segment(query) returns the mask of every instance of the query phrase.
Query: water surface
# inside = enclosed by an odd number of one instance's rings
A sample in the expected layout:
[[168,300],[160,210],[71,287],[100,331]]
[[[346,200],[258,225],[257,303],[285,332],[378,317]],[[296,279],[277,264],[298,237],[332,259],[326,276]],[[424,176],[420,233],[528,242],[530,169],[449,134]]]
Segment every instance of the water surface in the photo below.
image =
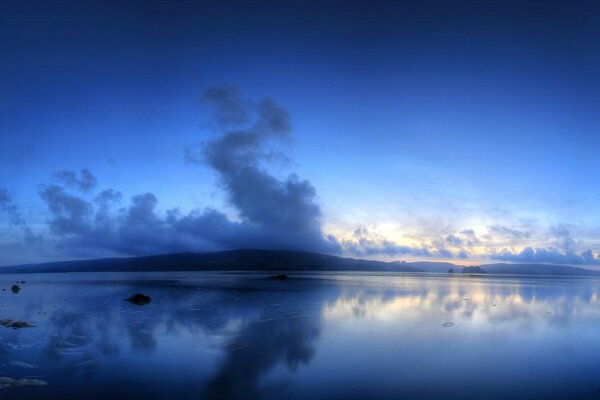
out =
[[[31,322],[35,327],[16,329],[0,326],[0,377],[15,379],[37,379],[48,383],[44,386],[6,387],[0,390],[0,397],[15,399],[344,399],[532,399],[600,399],[600,280],[590,278],[478,277],[433,275],[355,274],[297,274],[284,281],[265,279],[266,274],[182,273],[89,273],[75,274],[0,275],[0,318]],[[139,306],[123,300],[140,291],[152,297],[151,304]],[[18,295],[10,291],[11,284],[26,279]]]

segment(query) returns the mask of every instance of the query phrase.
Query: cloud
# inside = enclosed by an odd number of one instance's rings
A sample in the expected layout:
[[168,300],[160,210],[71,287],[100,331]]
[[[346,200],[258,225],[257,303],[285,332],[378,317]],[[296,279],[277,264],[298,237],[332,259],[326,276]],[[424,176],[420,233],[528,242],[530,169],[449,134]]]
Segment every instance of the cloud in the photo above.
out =
[[448,245],[455,247],[461,247],[463,244],[463,240],[459,237],[457,235],[451,234],[449,235],[447,235],[444,240]]
[[542,263],[559,264],[582,265],[600,265],[600,258],[594,255],[591,250],[584,251],[580,253],[575,253],[574,251],[564,252],[558,249],[550,247],[546,248],[539,248],[527,247],[520,251],[516,251],[507,249],[503,249],[497,252],[492,252],[488,257],[495,260],[519,263]]
[[321,227],[322,213],[317,201],[316,191],[309,181],[300,179],[297,175],[292,173],[283,178],[277,177],[270,173],[266,167],[272,162],[279,151],[275,147],[275,143],[284,144],[291,133],[290,116],[286,110],[271,99],[264,99],[256,103],[241,98],[235,89],[227,87],[208,89],[201,98],[214,108],[216,117],[220,123],[236,124],[236,129],[228,131],[204,143],[199,154],[190,148],[186,149],[186,157],[188,161],[205,162],[217,172],[220,184],[224,191],[230,204],[236,209],[243,223],[274,235],[274,240],[281,242],[281,237],[290,237],[294,239],[288,243],[297,249],[299,245],[307,249],[320,250],[331,249],[332,243],[324,237]]
[[40,235],[35,235],[29,227],[21,212],[6,189],[0,187],[0,211],[1,211],[8,216],[9,225],[13,226],[19,229],[21,232],[25,243],[31,245],[37,245],[41,242],[42,238]]
[[249,101],[241,97],[237,88],[229,85],[223,85],[212,87],[207,89],[200,98],[202,103],[214,106],[214,117],[221,127],[235,126],[247,123],[250,117],[249,109],[252,105]]
[[[48,210],[47,229],[44,233],[47,245],[55,245],[61,256],[141,255],[185,251],[210,251],[240,248],[290,249],[362,256],[401,256],[449,258],[466,258],[476,255],[504,261],[597,264],[599,258],[590,251],[576,252],[580,246],[566,225],[555,225],[547,234],[549,247],[530,247],[517,251],[513,249],[489,249],[473,229],[445,232],[431,236],[416,237],[410,245],[398,243],[360,225],[351,237],[344,239],[325,234],[322,225],[323,215],[314,185],[292,172],[281,174],[289,165],[281,162],[289,158],[292,129],[291,118],[286,109],[270,98],[256,101],[242,97],[234,87],[220,86],[206,90],[199,100],[211,110],[219,131],[207,140],[190,145],[184,149],[184,158],[190,164],[207,166],[215,172],[218,184],[231,208],[227,214],[211,207],[198,208],[185,213],[177,208],[163,209],[153,192],[140,193],[128,198],[114,188],[97,188],[98,180],[87,167],[79,171],[61,170],[52,174],[52,181],[39,186],[39,195]],[[26,225],[24,218],[6,190],[0,190],[0,210],[8,216],[10,224],[23,229],[25,239],[33,242],[36,237]],[[489,233],[520,240],[529,239],[531,232],[498,225],[489,226]]]
[[[542,263],[559,264],[582,265],[600,265],[600,257],[595,255],[590,249],[581,251],[582,244],[575,239],[568,226],[564,224],[558,224],[550,227],[544,235],[547,246],[528,246],[519,251],[512,248],[492,249],[487,256],[488,258],[501,261],[520,263]],[[513,237],[525,239],[531,235],[523,236],[521,231],[517,231]],[[509,229],[502,229],[498,228],[498,232],[514,233]]]
[[477,236],[476,232],[472,229],[466,229],[460,232],[460,233],[462,241],[464,246],[471,247],[481,244],[481,241]]
[[370,230],[365,225],[359,225],[354,231],[351,239],[341,240],[338,242],[343,253],[359,256],[371,256],[375,255],[398,256],[419,256],[428,257],[432,255],[428,248],[424,246],[418,247],[414,246],[402,245],[390,240],[379,234]]
[[93,199],[67,192],[67,188],[51,185],[41,189],[40,194],[46,203],[51,216],[48,225],[59,250],[74,256],[86,256],[93,257],[101,255],[119,254],[138,255],[185,251],[210,251],[237,248],[294,249],[305,249],[306,239],[304,232],[290,232],[284,235],[277,227],[267,228],[243,221],[233,221],[220,211],[210,208],[194,210],[182,215],[178,209],[172,209],[162,212],[158,209],[159,203],[155,195],[149,192],[133,196],[126,207],[120,207],[122,195],[109,188]]
[[550,236],[555,247],[559,248],[565,253],[574,253],[577,246],[575,239],[566,225],[558,225],[550,227]]
[[68,170],[63,170],[57,171],[52,175],[57,181],[63,184],[68,187],[74,188],[82,192],[87,192],[91,191],[95,188],[97,184],[97,180],[95,176],[91,173],[89,169],[85,168],[80,171],[79,178],[76,172]]
[[418,238],[419,245],[404,245],[391,240],[376,232],[369,229],[363,225],[359,225],[355,230],[351,238],[338,241],[343,253],[359,256],[372,256],[376,255],[395,256],[407,256],[450,259],[451,258],[469,258],[473,252],[473,246],[481,245],[481,241],[477,236],[476,232],[471,229],[467,229],[449,234],[444,236],[422,237]]
[[489,233],[499,236],[517,240],[526,239],[532,236],[530,231],[529,231],[512,228],[507,227],[500,225],[493,225],[488,227]]
[[134,255],[181,251],[202,251],[239,248],[293,249],[338,253],[341,248],[336,240],[323,234],[321,226],[322,213],[317,198],[316,190],[308,180],[304,180],[292,173],[280,178],[269,171],[272,164],[285,157],[291,129],[290,116],[284,108],[269,98],[255,102],[241,97],[235,88],[223,86],[209,89],[202,95],[201,100],[213,110],[213,115],[219,127],[226,127],[225,131],[199,145],[187,147],[183,156],[190,163],[207,165],[216,172],[219,184],[237,215],[233,219],[212,208],[196,209],[184,215],[178,209],[160,210],[158,198],[151,191],[133,196],[128,205],[124,206],[122,193],[110,188],[103,190],[94,197],[91,193],[98,183],[91,171],[84,168],[78,173],[62,169],[51,176],[60,183],[40,185],[39,193],[49,212],[48,228],[60,249],[71,254],[94,256],[100,251]]
[[66,236],[72,234],[85,234],[88,227],[92,209],[90,204],[83,199],[69,193],[63,187],[56,185],[43,185],[39,192],[40,197],[44,200],[50,212],[52,217],[49,221],[49,227],[52,232],[58,236]]
[[3,188],[0,188],[0,209],[3,213],[7,215],[9,219],[9,224],[15,226],[24,226],[26,223],[19,210],[17,205],[13,201],[7,190]]
[[478,246],[482,243],[473,229],[466,229],[459,232],[452,233],[442,237],[433,238],[426,242],[431,247],[430,251],[433,255],[445,258],[468,258],[472,252],[474,246]]

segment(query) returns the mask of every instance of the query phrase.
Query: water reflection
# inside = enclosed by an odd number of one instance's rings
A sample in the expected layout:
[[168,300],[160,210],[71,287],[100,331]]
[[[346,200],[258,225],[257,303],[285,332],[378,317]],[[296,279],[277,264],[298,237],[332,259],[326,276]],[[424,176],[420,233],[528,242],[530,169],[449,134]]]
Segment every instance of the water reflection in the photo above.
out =
[[[451,399],[523,397],[528,398],[597,398],[600,378],[600,332],[599,281],[587,279],[456,277],[373,275],[301,275],[283,282],[264,279],[262,275],[202,274],[59,274],[30,276],[19,294],[1,297],[0,317],[35,323],[34,328],[0,329],[0,376],[21,379],[43,379],[48,386],[0,389],[12,398],[60,399],[101,398],[277,399],[286,398],[430,398]],[[140,291],[153,297],[151,303],[140,307],[123,300]],[[0,285],[8,288],[18,277],[3,276]]]

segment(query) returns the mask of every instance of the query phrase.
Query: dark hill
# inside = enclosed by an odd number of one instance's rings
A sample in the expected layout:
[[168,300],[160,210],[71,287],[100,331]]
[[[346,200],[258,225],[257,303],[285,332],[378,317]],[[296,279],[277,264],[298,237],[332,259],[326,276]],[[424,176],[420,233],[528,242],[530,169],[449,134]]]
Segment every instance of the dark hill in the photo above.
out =
[[[442,272],[445,276],[450,268],[457,272],[478,273],[470,266],[463,270],[463,266],[444,262],[386,262],[348,258],[301,251],[242,249],[207,253],[182,253],[126,258],[112,258],[44,263],[5,267],[0,267],[0,273],[80,272],[127,271],[301,271],[356,271],[373,272],[377,271],[398,272]],[[583,268],[556,265],[536,264],[499,264],[479,265],[480,272],[492,274],[581,276],[600,276],[600,272]]]
[[6,267],[0,268],[0,272],[8,273],[15,272],[90,272],[113,271],[260,271],[383,271],[406,272],[423,272],[423,270],[407,264],[396,262],[385,262],[347,258],[301,251],[245,250],[233,250],[209,253],[183,253],[127,258],[112,258],[89,260],[57,262]]

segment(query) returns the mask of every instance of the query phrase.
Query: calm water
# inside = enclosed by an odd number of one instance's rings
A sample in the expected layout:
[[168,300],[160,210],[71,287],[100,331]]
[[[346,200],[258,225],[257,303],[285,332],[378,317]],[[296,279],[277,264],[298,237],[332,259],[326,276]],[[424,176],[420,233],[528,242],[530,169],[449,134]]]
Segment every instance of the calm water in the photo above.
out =
[[[23,399],[236,399],[374,399],[532,399],[600,399],[600,279],[582,279],[391,275],[296,275],[285,281],[269,281],[261,274],[204,274],[198,273],[103,274],[0,275],[0,318],[31,322],[36,327],[16,329],[0,326],[0,377],[44,380],[48,385],[36,387],[7,387],[0,390],[0,398]],[[122,300],[138,291],[152,296],[152,302],[141,307]],[[26,279],[22,292],[13,295],[9,286],[19,280]]]

